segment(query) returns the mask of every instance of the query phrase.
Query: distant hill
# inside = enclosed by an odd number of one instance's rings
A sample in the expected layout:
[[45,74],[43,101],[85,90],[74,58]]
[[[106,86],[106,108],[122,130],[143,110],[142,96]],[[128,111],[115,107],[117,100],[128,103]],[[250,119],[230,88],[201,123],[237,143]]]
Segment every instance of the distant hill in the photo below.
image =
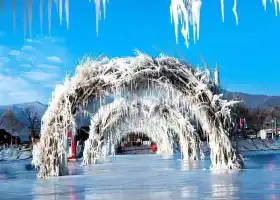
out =
[[13,110],[13,111],[18,119],[22,118],[20,116],[23,109],[31,106],[35,108],[38,113],[39,116],[42,116],[45,112],[47,108],[47,105],[41,103],[37,101],[32,101],[34,102],[28,102],[20,104],[7,105],[1,106],[0,107],[0,116],[5,110],[9,109]]
[[[29,102],[20,104],[16,104],[10,105],[0,106],[0,114],[1,120],[2,122],[3,113],[6,113],[7,110],[12,110],[14,114],[17,121],[22,122],[24,123],[26,120],[26,115],[23,114],[23,109],[27,108],[28,107],[32,107],[32,111],[34,107],[34,111],[38,113],[38,117],[41,118],[45,112],[48,106],[37,101],[33,101],[35,102]],[[29,141],[29,129],[26,127],[22,128],[18,128],[20,129],[15,128],[18,132],[21,141]],[[8,126],[7,123],[6,126]],[[8,131],[7,129],[6,131]]]
[[[233,92],[225,91],[224,94],[224,98],[230,100],[237,96],[243,99],[245,103],[246,106],[250,108],[256,108],[260,107],[263,108],[276,107],[280,107],[280,96],[276,96],[258,95],[245,93],[239,92]],[[0,104],[0,114],[4,111],[8,109],[12,109],[19,118],[21,116],[18,116],[22,110],[22,109],[30,106],[34,106],[38,112],[41,117],[45,112],[48,106],[44,104],[37,101],[32,101],[34,102],[30,102],[19,104],[8,105],[2,106]]]
[[261,108],[280,107],[280,96],[276,96],[258,95],[250,94],[238,92],[230,92],[226,91],[225,93],[224,91],[224,97],[229,100],[232,99],[237,96],[244,100],[246,107],[251,108],[256,108],[260,107]]

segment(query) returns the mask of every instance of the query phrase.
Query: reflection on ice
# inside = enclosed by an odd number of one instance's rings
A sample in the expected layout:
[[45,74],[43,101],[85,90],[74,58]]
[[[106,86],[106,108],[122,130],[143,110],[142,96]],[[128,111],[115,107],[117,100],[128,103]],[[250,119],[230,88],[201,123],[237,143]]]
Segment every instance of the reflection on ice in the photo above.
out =
[[240,199],[237,197],[235,197],[237,192],[239,191],[237,187],[235,185],[231,184],[213,184],[212,187],[212,198],[215,199],[219,199],[225,197],[227,197],[229,199]]
[[[107,160],[96,165],[86,166],[81,166],[78,162],[69,163],[69,170],[72,175],[68,176],[52,178],[48,180],[37,180],[35,170],[27,170],[26,165],[30,164],[30,161],[4,162],[0,163],[0,199],[23,199],[46,200],[55,199],[64,200],[103,199],[126,200],[143,200],[188,199],[192,200],[199,199],[269,199],[274,200],[279,198],[280,191],[278,185],[280,181],[280,155],[270,155],[261,157],[259,161],[261,163],[259,168],[251,168],[240,171],[215,171],[209,170],[210,161],[184,161],[179,160],[175,157],[167,159],[163,159],[157,155],[131,155],[111,157]],[[257,162],[257,157],[252,158],[248,156],[247,162]]]
[[74,186],[66,186],[62,187],[60,184],[56,183],[52,184],[42,184],[34,185],[32,194],[33,198],[33,200],[39,200],[62,199],[68,199],[73,200],[84,199],[84,196],[82,191],[79,191],[79,195],[80,194],[83,196],[78,197],[78,194]]
[[197,199],[198,197],[198,187],[196,186],[184,186],[186,187],[182,187],[181,192],[181,198],[188,199]]

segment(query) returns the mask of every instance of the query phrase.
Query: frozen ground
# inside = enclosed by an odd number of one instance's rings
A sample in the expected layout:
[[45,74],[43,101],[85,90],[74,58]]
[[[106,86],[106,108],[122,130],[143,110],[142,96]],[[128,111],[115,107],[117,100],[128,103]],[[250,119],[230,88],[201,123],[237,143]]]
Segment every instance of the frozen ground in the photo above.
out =
[[44,200],[57,199],[61,200],[68,199],[91,200],[95,199],[134,200],[149,200],[188,199],[192,200],[197,199],[250,199],[254,200],[269,199],[280,199],[280,193],[279,187],[280,179],[280,153],[265,151],[267,152],[250,152],[245,155],[246,163],[245,161],[246,169],[240,172],[224,172],[214,173],[209,170],[209,160],[194,162],[183,162],[176,157],[164,158],[154,154],[136,155],[120,155],[115,157],[111,157],[108,161],[91,166],[85,167],[80,166],[79,163],[70,163],[69,168],[72,176],[59,177],[48,180],[36,180],[36,175],[34,170],[27,167],[31,160],[17,161],[5,161],[0,163],[0,200],[16,199],[21,200],[29,199]]

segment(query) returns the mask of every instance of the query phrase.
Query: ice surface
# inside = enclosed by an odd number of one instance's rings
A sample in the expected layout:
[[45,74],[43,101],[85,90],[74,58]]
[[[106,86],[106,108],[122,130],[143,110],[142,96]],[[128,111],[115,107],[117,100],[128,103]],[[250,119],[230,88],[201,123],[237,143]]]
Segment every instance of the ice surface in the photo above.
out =
[[86,200],[99,199],[129,200],[133,199],[138,200],[187,199],[191,200],[198,199],[244,199],[248,200],[265,199],[280,199],[280,194],[277,184],[280,180],[280,158],[279,153],[267,152],[260,154],[252,153],[244,155],[246,160],[245,162],[246,170],[229,172],[225,172],[213,173],[209,168],[210,164],[209,160],[185,162],[177,159],[180,157],[163,158],[156,155],[135,155],[110,157],[108,161],[95,165],[84,167],[80,166],[79,163],[69,163],[69,171],[72,176],[56,177],[46,180],[37,180],[35,170],[29,168],[30,161],[10,162],[4,162],[0,163],[0,199],[11,200],[20,200],[29,199],[44,200],[57,199],[61,200],[72,199]]

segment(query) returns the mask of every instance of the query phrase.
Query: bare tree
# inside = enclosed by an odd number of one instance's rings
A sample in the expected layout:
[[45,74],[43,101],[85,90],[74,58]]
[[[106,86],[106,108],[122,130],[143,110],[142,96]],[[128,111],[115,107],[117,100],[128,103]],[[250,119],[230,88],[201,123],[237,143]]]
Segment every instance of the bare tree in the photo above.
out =
[[[22,123],[18,121],[12,109],[8,109],[1,115],[0,120],[0,128],[5,130],[10,135],[6,140],[5,144],[6,142],[8,145],[7,141],[11,141],[8,143],[14,143],[19,144],[20,142],[18,135],[21,131],[23,127]],[[6,135],[5,137],[7,137]]]
[[22,117],[24,118],[24,122],[25,124],[29,129],[30,133],[29,137],[31,142],[33,143],[34,138],[38,133],[40,130],[41,123],[41,119],[39,115],[38,110],[34,107],[36,106],[30,106],[23,109],[22,110]]

